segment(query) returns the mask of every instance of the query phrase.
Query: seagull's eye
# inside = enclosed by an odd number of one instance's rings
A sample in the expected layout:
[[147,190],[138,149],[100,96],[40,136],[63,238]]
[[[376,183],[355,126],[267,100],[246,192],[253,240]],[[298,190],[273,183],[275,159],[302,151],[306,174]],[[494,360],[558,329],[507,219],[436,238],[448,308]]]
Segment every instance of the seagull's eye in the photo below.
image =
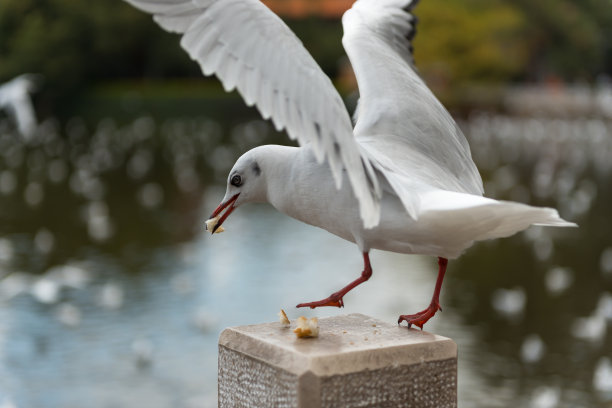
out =
[[242,184],[242,180],[240,175],[234,175],[231,179],[231,183],[233,186],[237,186],[237,187],[241,185]]

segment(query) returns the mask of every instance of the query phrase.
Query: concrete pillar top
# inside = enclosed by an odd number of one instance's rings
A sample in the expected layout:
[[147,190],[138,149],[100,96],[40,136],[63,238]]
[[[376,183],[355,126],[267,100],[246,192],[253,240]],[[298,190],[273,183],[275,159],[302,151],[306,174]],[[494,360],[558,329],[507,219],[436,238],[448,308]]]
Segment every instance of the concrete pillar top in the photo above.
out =
[[228,328],[221,333],[219,345],[239,352],[288,372],[299,375],[309,371],[318,376],[327,376],[340,375],[365,370],[375,370],[391,366],[408,365],[457,358],[457,346],[451,339],[416,329],[412,329],[379,320],[360,314],[349,314],[319,319],[319,338],[297,338],[293,331],[296,326],[295,319],[289,327],[284,327],[278,322]]

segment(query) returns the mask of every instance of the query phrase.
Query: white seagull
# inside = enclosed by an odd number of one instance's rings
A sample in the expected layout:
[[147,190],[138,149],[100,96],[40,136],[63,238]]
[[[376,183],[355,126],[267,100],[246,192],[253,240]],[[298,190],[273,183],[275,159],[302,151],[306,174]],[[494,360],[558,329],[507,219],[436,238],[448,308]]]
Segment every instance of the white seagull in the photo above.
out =
[[36,129],[37,123],[35,112],[31,99],[30,94],[36,90],[37,76],[32,74],[22,74],[5,83],[0,85],[0,109],[5,109],[13,118],[18,130],[23,137],[30,138]]
[[323,300],[300,304],[296,307],[343,306],[343,295],[372,276],[369,254],[370,249],[436,256],[439,260],[438,278],[430,305],[419,313],[400,316],[398,322],[421,327],[440,309],[439,295],[448,260],[456,258],[476,241],[509,236],[534,224],[556,226],[576,226],[560,218],[556,210],[484,198],[481,177],[472,159],[468,143],[454,120],[415,71],[411,41],[415,33],[416,18],[410,13],[417,0],[357,0],[342,18],[344,33],[342,42],[356,74],[360,96],[354,127],[342,99],[331,82],[294,34],[279,17],[258,0],[127,0],[132,5],[154,15],[154,20],[165,30],[182,34],[181,45],[200,66],[205,75],[216,75],[227,91],[237,89],[248,105],[255,105],[264,118],[270,118],[277,129],[285,129],[292,139],[297,139],[301,147],[269,145],[256,147],[240,157],[229,174],[225,197],[212,214],[211,227],[213,234],[237,206],[250,202],[268,202],[278,210],[301,221],[324,229],[357,245],[363,254],[364,270],[359,278]]

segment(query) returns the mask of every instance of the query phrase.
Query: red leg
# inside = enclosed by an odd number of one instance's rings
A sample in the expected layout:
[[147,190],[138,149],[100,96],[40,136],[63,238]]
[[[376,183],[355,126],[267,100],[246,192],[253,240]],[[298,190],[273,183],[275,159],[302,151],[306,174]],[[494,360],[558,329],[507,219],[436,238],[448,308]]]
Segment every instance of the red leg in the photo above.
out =
[[432,299],[430,305],[424,310],[418,313],[410,315],[400,315],[398,322],[399,325],[402,321],[407,321],[409,329],[413,324],[423,329],[424,324],[439,310],[442,310],[439,303],[439,297],[443,280],[448,262],[447,258],[438,257],[439,271]]
[[309,307],[313,309],[317,307],[330,306],[343,307],[343,296],[355,287],[371,278],[372,272],[368,252],[363,252],[364,265],[364,269],[360,277],[349,284],[339,291],[335,292],[327,298],[319,301],[298,304],[296,307]]

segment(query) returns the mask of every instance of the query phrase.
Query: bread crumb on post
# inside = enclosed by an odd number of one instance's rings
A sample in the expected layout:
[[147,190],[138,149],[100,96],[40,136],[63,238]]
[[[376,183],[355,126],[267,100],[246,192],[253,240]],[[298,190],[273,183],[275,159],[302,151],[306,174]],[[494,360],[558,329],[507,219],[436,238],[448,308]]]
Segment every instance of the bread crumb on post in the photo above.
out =
[[294,330],[294,332],[298,338],[313,337],[318,337],[319,333],[318,320],[316,317],[309,319],[301,315],[297,320],[297,326]]
[[285,327],[289,327],[290,325],[290,321],[287,316],[284,310],[282,308],[278,314],[281,325]]

